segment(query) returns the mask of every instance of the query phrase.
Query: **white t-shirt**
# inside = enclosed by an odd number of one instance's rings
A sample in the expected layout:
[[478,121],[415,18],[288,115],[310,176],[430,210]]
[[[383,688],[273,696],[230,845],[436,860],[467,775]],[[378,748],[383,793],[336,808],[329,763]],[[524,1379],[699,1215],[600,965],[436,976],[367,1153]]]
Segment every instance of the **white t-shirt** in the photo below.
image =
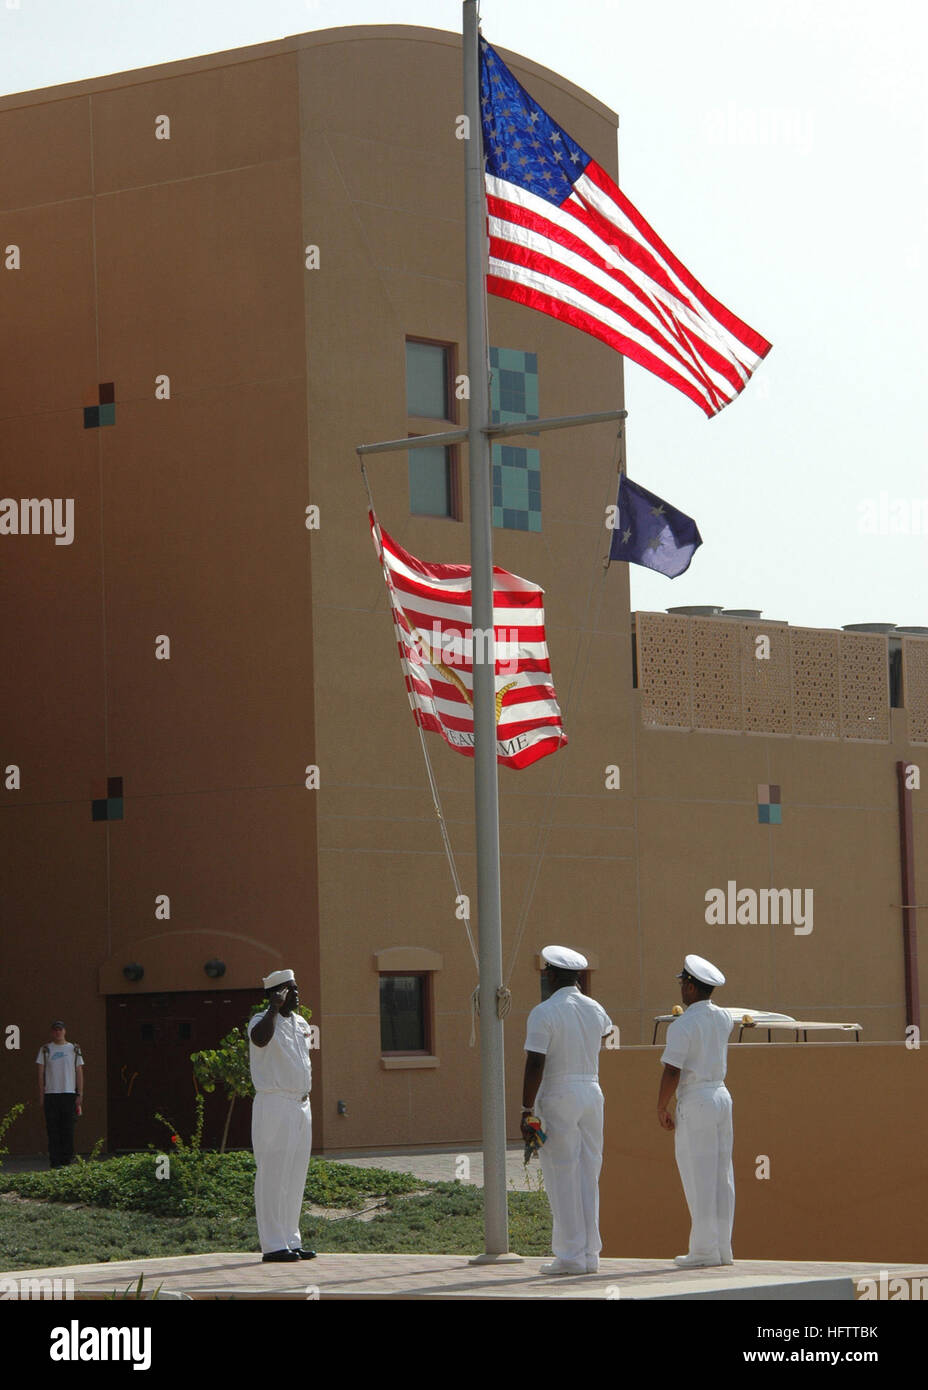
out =
[[[47,1057],[44,1052],[44,1048],[40,1048],[36,1061],[40,1064],[45,1063],[44,1082],[44,1090],[46,1094],[73,1093],[77,1092],[75,1058],[75,1044],[68,1042],[59,1044],[49,1043]],[[83,1065],[83,1055],[79,1054],[80,1059],[78,1065]]]
[[662,1063],[680,1068],[681,1075],[678,1092],[694,1084],[723,1085],[727,1068],[727,1045],[734,1021],[728,1012],[706,999],[691,1004],[680,1017],[676,1018],[668,1027]]
[[[250,1070],[256,1091],[282,1091],[308,1094],[311,1089],[311,1066],[309,1044],[311,1029],[306,1020],[297,1011],[286,1017],[277,1014],[273,1035],[267,1045],[261,1048],[250,1042]],[[249,1024],[249,1038],[254,1028],[266,1014],[257,1014]]]
[[561,987],[547,1000],[534,1007],[528,1016],[525,1050],[546,1055],[543,1083],[547,1089],[558,1076],[570,1075],[598,1076],[598,1062],[602,1039],[612,1028],[611,1020],[599,1003],[583,994],[576,985]]

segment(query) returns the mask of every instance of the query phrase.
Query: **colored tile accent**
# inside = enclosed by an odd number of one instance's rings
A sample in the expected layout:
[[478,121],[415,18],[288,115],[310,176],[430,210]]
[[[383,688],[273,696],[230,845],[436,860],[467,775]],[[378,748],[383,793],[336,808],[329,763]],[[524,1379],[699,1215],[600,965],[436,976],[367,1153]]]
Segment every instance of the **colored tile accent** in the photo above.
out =
[[124,816],[124,800],[122,794],[122,778],[109,778],[108,783],[108,792],[112,793],[118,783],[119,789],[119,795],[109,795],[105,798],[92,799],[92,821],[109,821],[122,820]]
[[[539,450],[495,443],[492,448],[493,526],[535,532],[541,532],[541,487]],[[491,419],[493,423],[521,423],[538,418],[538,375],[537,354],[513,349],[490,347],[491,380]]]
[[98,404],[84,407],[84,428],[95,428],[101,426],[115,425],[115,383],[111,382],[99,383],[97,388]]
[[757,800],[758,804],[769,804],[770,798],[769,794],[770,790],[769,784],[758,784],[757,791]]
[[123,795],[123,777],[111,777],[107,779],[107,796],[110,798],[121,798]]
[[776,824],[778,825],[782,823],[782,809],[780,805],[776,804],[759,804],[757,808],[759,824]]
[[771,784],[769,789],[770,793],[770,803],[778,805],[781,803],[781,789],[779,785]]

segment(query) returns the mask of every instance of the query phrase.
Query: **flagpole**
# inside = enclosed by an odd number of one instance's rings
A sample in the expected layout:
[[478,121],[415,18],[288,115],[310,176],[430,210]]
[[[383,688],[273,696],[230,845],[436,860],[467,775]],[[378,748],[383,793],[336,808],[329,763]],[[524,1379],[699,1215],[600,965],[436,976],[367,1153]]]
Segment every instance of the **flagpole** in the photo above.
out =
[[484,1262],[506,1255],[509,1249],[506,1183],[506,1139],[503,1025],[497,1009],[498,992],[502,987],[502,968],[497,741],[495,702],[495,642],[478,642],[477,631],[494,633],[493,611],[490,446],[486,430],[490,423],[485,282],[486,212],[482,141],[478,18],[476,0],[463,0],[464,110],[469,126],[466,148],[466,266],[467,366],[469,381],[468,435],[470,503],[473,653],[475,789],[481,1067],[484,1171]]

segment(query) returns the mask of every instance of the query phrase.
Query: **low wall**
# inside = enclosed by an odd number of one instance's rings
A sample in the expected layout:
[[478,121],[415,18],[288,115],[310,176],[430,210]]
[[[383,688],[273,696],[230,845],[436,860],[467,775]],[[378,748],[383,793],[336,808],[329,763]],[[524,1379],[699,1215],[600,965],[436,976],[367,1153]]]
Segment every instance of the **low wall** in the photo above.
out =
[[[928,1257],[928,1050],[914,1050],[897,1043],[777,1043],[731,1044],[727,1084],[733,1096],[736,1203],[733,1247],[736,1259],[924,1262]],[[600,1188],[603,1255],[615,1257],[668,1258],[687,1251],[689,1218],[674,1158],[674,1136],[658,1127],[656,1112],[662,1046],[623,1048],[601,1054],[601,1082],[606,1096],[604,1165]],[[769,1159],[769,1177],[764,1179],[761,1155]]]

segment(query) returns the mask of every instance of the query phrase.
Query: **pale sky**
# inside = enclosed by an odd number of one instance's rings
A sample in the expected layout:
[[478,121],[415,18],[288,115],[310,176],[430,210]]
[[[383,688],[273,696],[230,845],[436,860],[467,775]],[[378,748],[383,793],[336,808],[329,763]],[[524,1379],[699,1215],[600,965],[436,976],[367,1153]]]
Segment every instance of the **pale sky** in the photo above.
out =
[[[633,364],[626,364],[629,476],[695,518],[705,541],[685,575],[673,581],[631,566],[633,609],[700,603],[763,609],[764,616],[813,627],[874,620],[928,626],[928,427],[924,401],[928,187],[928,13],[920,0],[669,0],[650,6],[625,0],[482,0],[482,26],[487,39],[558,71],[619,113],[620,186],[705,288],[775,344],[744,394],[711,422],[683,396]],[[195,0],[0,0],[0,93],[10,93],[267,41],[310,30],[369,22],[421,25],[460,32],[462,10],[457,0]]]

